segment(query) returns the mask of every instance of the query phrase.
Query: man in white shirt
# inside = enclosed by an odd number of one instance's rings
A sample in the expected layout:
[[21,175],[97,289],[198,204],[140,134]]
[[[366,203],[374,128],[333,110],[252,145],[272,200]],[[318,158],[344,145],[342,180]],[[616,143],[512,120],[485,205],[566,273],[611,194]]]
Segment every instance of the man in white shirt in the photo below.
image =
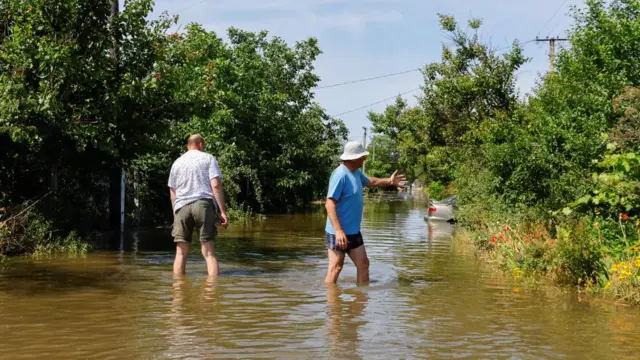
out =
[[219,273],[218,263],[215,254],[213,242],[217,234],[217,225],[215,199],[220,211],[220,222],[222,227],[227,228],[228,222],[224,201],[224,193],[221,181],[221,174],[216,158],[204,151],[205,143],[201,135],[196,134],[189,137],[186,152],[174,162],[171,169],[168,183],[174,216],[172,235],[176,244],[176,255],[173,270],[174,275],[179,276],[185,274],[186,262],[194,230],[198,232],[201,245],[201,252],[206,261],[209,276],[217,277]]

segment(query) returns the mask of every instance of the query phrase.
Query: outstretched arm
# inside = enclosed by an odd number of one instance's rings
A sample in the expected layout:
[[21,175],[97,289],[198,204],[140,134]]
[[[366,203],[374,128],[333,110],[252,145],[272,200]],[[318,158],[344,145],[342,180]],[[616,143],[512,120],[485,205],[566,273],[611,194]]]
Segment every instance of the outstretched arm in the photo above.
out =
[[369,183],[365,186],[370,187],[377,187],[398,186],[402,186],[406,185],[405,176],[403,175],[398,175],[397,170],[388,178],[382,179],[374,177],[368,177]]

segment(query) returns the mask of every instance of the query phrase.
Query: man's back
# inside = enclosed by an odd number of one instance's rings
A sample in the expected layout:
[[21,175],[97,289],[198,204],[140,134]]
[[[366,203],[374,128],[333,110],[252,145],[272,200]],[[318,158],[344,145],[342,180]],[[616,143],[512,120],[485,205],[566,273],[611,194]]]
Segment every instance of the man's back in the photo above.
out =
[[196,150],[189,150],[174,162],[171,169],[168,185],[176,191],[176,199],[173,210],[175,212],[183,206],[200,199],[213,199],[213,193],[210,182],[214,177],[222,177],[215,157],[202,151]]

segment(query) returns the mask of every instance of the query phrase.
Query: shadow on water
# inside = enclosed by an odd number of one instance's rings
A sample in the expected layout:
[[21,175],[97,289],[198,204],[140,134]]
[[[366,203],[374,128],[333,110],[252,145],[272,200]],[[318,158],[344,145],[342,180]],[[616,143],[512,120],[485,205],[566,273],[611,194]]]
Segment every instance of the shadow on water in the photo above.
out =
[[72,292],[86,289],[110,291],[117,291],[124,283],[125,272],[115,264],[113,266],[85,267],[80,268],[76,267],[72,269],[53,263],[48,264],[43,262],[21,262],[12,266],[11,272],[4,273],[0,279],[0,285],[10,282],[11,286],[2,286],[2,291],[15,295],[24,296],[49,296],[53,294]]

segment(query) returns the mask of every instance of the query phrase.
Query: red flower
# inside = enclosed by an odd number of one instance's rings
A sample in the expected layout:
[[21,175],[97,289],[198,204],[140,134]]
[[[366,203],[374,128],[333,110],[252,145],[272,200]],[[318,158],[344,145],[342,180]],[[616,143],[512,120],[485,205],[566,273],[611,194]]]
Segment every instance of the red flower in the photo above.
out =
[[524,240],[525,243],[530,243],[530,238],[526,237]]
[[625,221],[629,219],[629,218],[628,214],[621,214],[621,216],[622,220],[626,220]]
[[542,236],[541,235],[539,232],[536,232],[534,235],[535,238],[538,239]]
[[504,228],[504,232],[506,232],[510,230],[510,226],[508,225],[507,224]]
[[497,244],[497,241],[495,236],[492,236],[491,239],[491,243],[495,245]]
[[504,239],[505,243],[509,243],[510,239],[509,241],[509,238],[506,238]]

